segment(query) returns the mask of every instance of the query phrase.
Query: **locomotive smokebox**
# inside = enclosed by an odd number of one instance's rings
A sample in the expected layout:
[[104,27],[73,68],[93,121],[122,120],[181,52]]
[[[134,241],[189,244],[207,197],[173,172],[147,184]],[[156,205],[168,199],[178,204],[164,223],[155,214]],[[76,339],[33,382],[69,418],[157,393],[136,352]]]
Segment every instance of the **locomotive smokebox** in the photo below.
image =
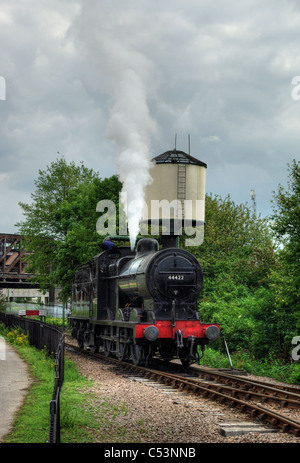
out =
[[[145,194],[144,223],[151,224],[151,235],[161,235],[162,239],[163,247],[171,247],[176,246],[178,236],[184,233],[189,236],[197,234],[198,238],[194,245],[200,244],[203,240],[203,236],[205,209],[205,177],[207,165],[203,162],[182,151],[176,149],[166,152],[152,159],[153,165],[151,172],[153,181],[146,189]],[[199,233],[202,235],[199,242]],[[192,239],[189,244],[193,246]]]

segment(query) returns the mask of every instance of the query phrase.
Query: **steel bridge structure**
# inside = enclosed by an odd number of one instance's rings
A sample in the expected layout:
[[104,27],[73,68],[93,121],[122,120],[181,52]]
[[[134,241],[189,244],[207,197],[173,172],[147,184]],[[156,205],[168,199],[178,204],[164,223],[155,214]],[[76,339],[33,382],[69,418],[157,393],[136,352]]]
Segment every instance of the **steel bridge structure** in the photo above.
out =
[[26,264],[26,257],[28,254],[22,244],[23,236],[14,234],[0,234],[0,288],[35,288],[39,287],[31,282],[32,274],[27,271]]

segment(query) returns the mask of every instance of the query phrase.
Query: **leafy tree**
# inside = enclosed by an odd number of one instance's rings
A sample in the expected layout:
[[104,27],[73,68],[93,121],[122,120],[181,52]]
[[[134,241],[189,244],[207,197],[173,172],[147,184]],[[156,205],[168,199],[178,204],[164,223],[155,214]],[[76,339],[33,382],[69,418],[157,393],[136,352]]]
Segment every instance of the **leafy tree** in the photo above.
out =
[[286,191],[280,184],[277,193],[274,192],[274,203],[272,221],[273,219],[272,227],[276,237],[282,245],[280,251],[279,249],[281,282],[277,280],[277,297],[280,302],[287,305],[300,307],[300,295],[299,291],[300,283],[300,161],[293,160],[292,165],[288,165],[288,186]]
[[69,198],[62,203],[58,212],[62,223],[68,230],[64,240],[59,241],[57,245],[57,265],[53,273],[54,280],[59,282],[62,289],[62,294],[65,300],[70,295],[71,287],[76,269],[79,265],[88,261],[101,251],[100,246],[104,237],[100,237],[96,230],[96,224],[99,214],[96,210],[98,201],[109,198],[118,208],[119,194],[122,185],[119,181],[117,175],[103,180],[96,178],[91,181],[87,181],[74,188],[70,194]]
[[206,195],[206,201],[204,243],[198,248],[188,247],[198,257],[205,272],[205,279],[204,294],[208,297],[214,289],[216,282],[221,281],[233,280],[236,286],[240,284],[250,288],[257,287],[265,283],[266,276],[270,268],[275,262],[274,248],[268,224],[266,220],[254,216],[246,205],[236,205],[229,196],[224,199],[218,196],[213,197]]
[[299,163],[293,162],[289,169],[288,187],[286,191],[280,184],[277,193],[274,192],[273,209],[271,225],[274,237],[279,245],[275,254],[275,260],[268,259],[267,272],[262,284],[255,292],[252,306],[248,304],[247,317],[252,319],[255,327],[249,339],[249,347],[252,353],[259,358],[263,358],[271,353],[276,356],[289,361],[292,348],[291,342],[294,336],[299,335],[300,326],[299,311],[300,306],[299,301],[300,296],[299,292],[300,282],[299,256],[300,208],[299,202],[300,194],[300,174]]
[[276,259],[271,233],[266,220],[256,217],[246,205],[236,205],[229,196],[224,199],[218,196],[214,197],[207,195],[205,210],[205,231],[203,244],[197,248],[190,247],[188,248],[198,259],[204,271],[204,284],[199,303],[200,318],[204,321],[212,321],[216,318],[222,328],[222,334],[226,336],[227,342],[231,349],[243,348],[248,350],[252,348],[252,341],[255,330],[255,321],[252,314],[257,302],[257,295],[262,288],[267,287],[268,276],[270,269],[275,265]]
[[65,223],[61,223],[58,210],[60,205],[69,198],[71,191],[79,184],[87,180],[91,180],[97,177],[97,174],[91,169],[86,168],[82,162],[78,167],[73,161],[68,165],[64,157],[60,157],[44,170],[39,170],[39,174],[38,179],[34,181],[36,188],[35,192],[31,194],[32,204],[19,203],[26,220],[16,224],[19,228],[22,234],[29,236],[42,236],[55,239],[59,239],[64,238],[68,230]]
[[288,169],[289,173],[288,178],[288,186],[286,191],[281,184],[278,188],[278,192],[273,192],[273,204],[274,202],[272,221],[273,219],[273,229],[277,238],[284,244],[284,249],[287,256],[288,260],[299,268],[300,264],[300,161],[293,160],[291,165],[288,164]]
[[39,170],[39,174],[38,178],[35,182],[36,190],[31,194],[32,204],[19,203],[24,212],[25,220],[16,224],[21,234],[25,237],[24,242],[24,247],[31,253],[28,257],[29,270],[35,274],[35,279],[39,284],[42,290],[50,290],[59,285],[56,276],[56,272],[59,261],[58,256],[59,245],[61,241],[64,241],[72,225],[72,221],[64,220],[62,214],[62,207],[69,201],[72,196],[74,189],[87,182],[91,182],[97,178],[97,174],[91,169],[86,168],[82,163],[77,167],[74,162],[67,163],[64,157],[60,157],[44,170]]
[[277,330],[277,351],[286,358],[289,358],[291,347],[291,341],[293,337],[299,335],[300,325],[299,311],[300,307],[300,294],[299,290],[300,284],[300,162],[293,160],[292,164],[288,166],[288,175],[287,190],[281,185],[278,186],[278,191],[273,193],[273,203],[272,228],[275,234],[275,238],[279,241],[280,247],[278,251],[278,265],[271,270],[269,279],[270,291],[272,291],[272,304],[268,307],[267,314]]

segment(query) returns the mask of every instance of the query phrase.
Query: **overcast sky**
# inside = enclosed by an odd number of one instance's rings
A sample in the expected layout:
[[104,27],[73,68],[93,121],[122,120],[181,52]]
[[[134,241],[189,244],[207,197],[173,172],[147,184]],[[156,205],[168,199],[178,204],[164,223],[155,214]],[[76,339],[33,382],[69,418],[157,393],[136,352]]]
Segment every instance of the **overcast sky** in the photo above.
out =
[[300,106],[293,78],[300,75],[300,2],[291,0],[216,0],[150,0],[0,0],[0,128],[0,233],[18,232],[14,224],[23,217],[18,202],[29,202],[39,170],[44,169],[61,153],[69,161],[81,162],[98,172],[102,178],[118,173],[122,166],[118,157],[130,142],[144,144],[146,156],[153,157],[173,147],[176,132],[178,149],[188,152],[188,133],[191,138],[191,154],[207,164],[207,193],[229,195],[236,203],[251,203],[250,190],[255,189],[258,214],[265,216],[271,213],[271,198],[279,183],[287,184],[287,163],[299,158],[300,132],[299,128]]

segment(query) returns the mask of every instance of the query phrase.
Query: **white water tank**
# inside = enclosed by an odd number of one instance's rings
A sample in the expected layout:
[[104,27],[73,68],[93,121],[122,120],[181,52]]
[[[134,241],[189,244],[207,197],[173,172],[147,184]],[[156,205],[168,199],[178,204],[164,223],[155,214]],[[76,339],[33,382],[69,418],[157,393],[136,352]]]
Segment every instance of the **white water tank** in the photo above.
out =
[[[162,219],[180,220],[187,219],[194,224],[204,224],[205,184],[205,177],[207,165],[203,162],[182,151],[174,150],[166,152],[154,158],[152,161],[154,165],[150,172],[153,179],[153,183],[147,186],[145,193],[145,201],[144,218],[148,217],[148,223],[153,223],[157,221],[161,224]],[[174,207],[169,207],[172,203]],[[157,208],[158,204],[161,207]]]

